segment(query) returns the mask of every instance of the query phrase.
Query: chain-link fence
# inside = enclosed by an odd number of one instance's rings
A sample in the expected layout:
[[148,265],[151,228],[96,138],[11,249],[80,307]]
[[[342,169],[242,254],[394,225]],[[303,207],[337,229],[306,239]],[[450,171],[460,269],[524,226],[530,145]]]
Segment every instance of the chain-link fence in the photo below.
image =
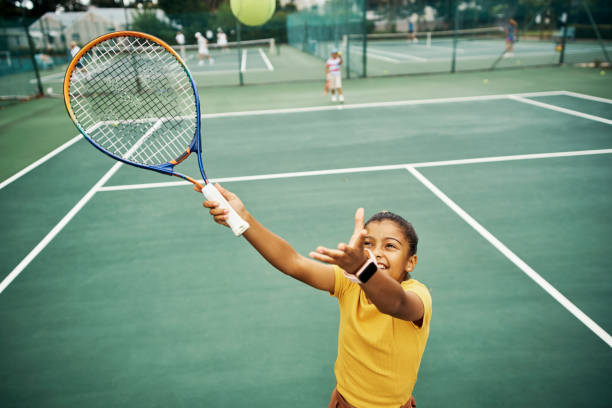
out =
[[612,31],[611,10],[604,1],[594,0],[556,1],[512,1],[504,2],[482,1],[393,1],[328,0],[289,16],[287,23],[288,45],[325,60],[331,47],[342,49],[346,62],[345,75],[376,76],[479,70],[551,65],[566,63],[610,63]]
[[[194,13],[163,11],[159,9],[95,9],[78,12],[47,13],[36,19],[22,17],[0,19],[0,100],[29,98],[42,93],[61,96],[63,76],[68,62],[76,50],[97,36],[116,30],[131,29],[158,36],[176,48],[184,57],[199,87],[313,80],[324,80],[325,62],[334,48],[341,52],[343,76],[347,78],[525,67],[567,63],[607,66],[612,52],[612,10],[604,0],[517,0],[502,2],[479,0],[464,1],[450,0],[431,1],[411,0],[324,0],[298,10],[295,4],[277,5],[277,11],[267,23],[258,27],[240,26],[229,10],[229,1],[224,1],[216,12]],[[205,43],[198,45],[197,32]]]

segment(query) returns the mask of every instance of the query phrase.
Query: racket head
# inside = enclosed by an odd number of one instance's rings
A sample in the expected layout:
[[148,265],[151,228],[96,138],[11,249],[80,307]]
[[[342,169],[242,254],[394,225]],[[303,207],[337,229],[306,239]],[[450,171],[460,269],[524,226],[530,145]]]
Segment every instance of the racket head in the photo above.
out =
[[163,41],[148,34],[132,31],[118,31],[101,36],[86,44],[75,56],[67,68],[64,80],[64,100],[68,114],[79,131],[92,145],[112,158],[134,166],[180,177],[197,184],[193,179],[174,171],[174,166],[185,160],[193,151],[197,153],[200,171],[206,182],[201,156],[200,115],[199,97],[191,73],[179,55]]

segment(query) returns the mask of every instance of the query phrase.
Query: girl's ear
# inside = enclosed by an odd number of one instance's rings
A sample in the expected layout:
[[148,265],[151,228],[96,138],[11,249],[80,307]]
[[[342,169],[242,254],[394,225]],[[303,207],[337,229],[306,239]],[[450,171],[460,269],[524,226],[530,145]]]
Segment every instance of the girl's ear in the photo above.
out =
[[405,270],[406,273],[411,273],[417,263],[417,255],[415,254],[411,256],[410,256],[407,261],[406,263]]

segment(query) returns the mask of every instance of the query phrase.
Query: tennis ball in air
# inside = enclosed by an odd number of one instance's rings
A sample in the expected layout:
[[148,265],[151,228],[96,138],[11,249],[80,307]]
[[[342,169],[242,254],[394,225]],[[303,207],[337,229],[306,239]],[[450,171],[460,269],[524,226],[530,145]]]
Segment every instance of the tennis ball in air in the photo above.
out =
[[603,70],[601,70],[600,73],[601,76],[603,76],[607,73]]
[[268,21],[272,16],[275,10],[276,0],[230,0],[230,7],[235,17],[242,23],[249,26],[257,26],[262,25]]
[[486,84],[488,84],[488,79],[483,79],[483,83]]

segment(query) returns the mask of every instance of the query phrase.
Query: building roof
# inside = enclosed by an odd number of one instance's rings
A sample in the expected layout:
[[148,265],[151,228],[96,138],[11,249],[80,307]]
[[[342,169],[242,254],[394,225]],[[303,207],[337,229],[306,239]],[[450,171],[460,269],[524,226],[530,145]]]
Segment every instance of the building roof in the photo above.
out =
[[[126,22],[126,16],[129,24],[131,24],[134,20],[134,15],[141,11],[133,8],[101,8],[93,6],[90,6],[87,11],[67,12],[56,13],[54,12],[47,12],[32,24],[34,30],[41,19],[49,19],[57,21],[62,25],[66,27],[69,27],[78,21],[84,18],[88,15],[92,15],[105,20],[116,25],[124,25]],[[170,22],[169,18],[165,14],[163,10],[159,9],[154,9],[156,17],[161,21]]]

